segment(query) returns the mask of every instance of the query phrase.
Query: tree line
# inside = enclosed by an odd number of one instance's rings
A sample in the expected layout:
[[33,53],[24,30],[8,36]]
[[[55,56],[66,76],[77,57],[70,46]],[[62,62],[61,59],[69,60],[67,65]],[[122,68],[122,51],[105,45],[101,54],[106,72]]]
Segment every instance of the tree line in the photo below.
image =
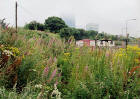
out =
[[118,40],[122,40],[126,39],[123,37],[119,37],[116,35],[111,35],[103,32],[101,33],[97,33],[99,32],[92,30],[90,30],[86,31],[88,30],[74,28],[67,26],[65,22],[61,18],[53,16],[52,17],[48,17],[43,24],[36,21],[32,21],[24,26],[25,29],[36,30],[44,31],[48,31],[52,33],[56,33],[60,35],[60,37],[65,38],[67,41],[72,35],[76,40],[87,39],[92,39],[90,40],[97,39],[103,39]]

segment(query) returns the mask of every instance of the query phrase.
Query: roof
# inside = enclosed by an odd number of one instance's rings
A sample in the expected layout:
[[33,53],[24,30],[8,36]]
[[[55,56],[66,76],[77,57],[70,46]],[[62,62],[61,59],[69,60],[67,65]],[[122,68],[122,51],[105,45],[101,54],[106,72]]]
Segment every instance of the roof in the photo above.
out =
[[112,40],[99,40],[102,41],[114,41]]
[[[84,39],[82,40],[77,40],[80,41],[89,42],[90,41],[94,41],[96,40]],[[114,41],[112,40],[97,40],[100,41],[108,41],[106,42],[110,41]]]

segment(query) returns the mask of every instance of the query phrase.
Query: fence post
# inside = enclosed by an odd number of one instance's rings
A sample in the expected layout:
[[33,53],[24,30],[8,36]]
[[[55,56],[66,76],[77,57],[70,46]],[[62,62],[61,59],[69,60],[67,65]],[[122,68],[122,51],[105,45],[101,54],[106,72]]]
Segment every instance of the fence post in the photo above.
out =
[[140,49],[140,40],[138,40],[138,46]]
[[122,48],[126,48],[126,42],[122,41]]

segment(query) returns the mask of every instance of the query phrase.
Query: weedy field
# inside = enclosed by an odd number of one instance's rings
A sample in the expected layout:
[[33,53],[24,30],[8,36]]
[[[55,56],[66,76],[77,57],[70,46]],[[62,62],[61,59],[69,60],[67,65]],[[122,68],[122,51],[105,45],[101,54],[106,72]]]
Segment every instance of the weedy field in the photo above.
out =
[[49,33],[45,33],[37,31],[31,31],[20,29],[17,34],[13,28],[9,28],[5,30],[0,30],[0,99],[139,99],[140,97],[140,49],[136,46],[128,46],[127,50],[122,48],[118,49],[104,48],[100,48],[92,49],[86,46],[79,48],[75,45],[74,39],[72,38],[67,42],[61,39],[57,36],[49,35]]

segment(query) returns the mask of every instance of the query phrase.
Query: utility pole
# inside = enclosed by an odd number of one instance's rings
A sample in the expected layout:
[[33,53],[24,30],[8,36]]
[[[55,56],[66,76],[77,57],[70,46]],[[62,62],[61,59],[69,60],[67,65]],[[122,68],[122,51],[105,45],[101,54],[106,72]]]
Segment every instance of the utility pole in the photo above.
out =
[[126,21],[126,51],[127,51],[128,39],[128,35],[129,37],[127,30],[128,21]]
[[121,32],[122,34],[120,35],[124,36],[124,29],[127,29],[125,28],[121,28]]
[[15,5],[15,23],[16,33],[17,31],[17,7],[18,5],[16,0]]

